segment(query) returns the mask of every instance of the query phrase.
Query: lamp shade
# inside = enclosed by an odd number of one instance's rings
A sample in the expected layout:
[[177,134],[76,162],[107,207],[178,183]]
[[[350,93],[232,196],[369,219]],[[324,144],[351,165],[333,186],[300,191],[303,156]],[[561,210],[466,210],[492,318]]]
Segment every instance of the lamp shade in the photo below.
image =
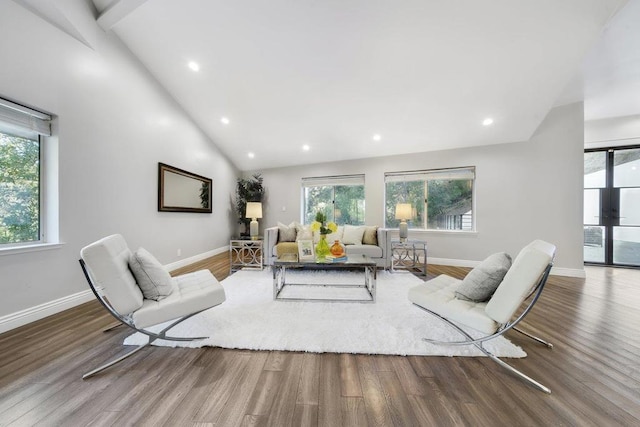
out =
[[245,217],[254,219],[255,218],[262,218],[262,206],[261,202],[247,202],[246,209],[246,213]]
[[395,215],[395,219],[404,220],[408,220],[412,218],[412,205],[409,203],[400,203],[396,205]]

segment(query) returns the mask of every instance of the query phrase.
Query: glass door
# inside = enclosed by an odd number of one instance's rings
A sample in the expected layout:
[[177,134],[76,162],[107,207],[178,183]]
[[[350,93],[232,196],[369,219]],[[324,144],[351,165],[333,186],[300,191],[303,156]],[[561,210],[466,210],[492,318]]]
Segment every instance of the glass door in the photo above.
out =
[[584,161],[584,262],[612,265],[640,266],[640,147],[592,150],[585,152]]

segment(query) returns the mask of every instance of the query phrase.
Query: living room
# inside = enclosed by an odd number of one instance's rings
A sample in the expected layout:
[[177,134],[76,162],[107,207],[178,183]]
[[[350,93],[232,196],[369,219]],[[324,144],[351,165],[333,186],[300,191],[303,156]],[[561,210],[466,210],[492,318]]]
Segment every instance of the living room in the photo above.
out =
[[[226,255],[230,238],[239,232],[232,201],[238,178],[261,172],[267,193],[260,228],[300,220],[302,178],[362,174],[365,181],[365,224],[384,226],[384,173],[475,166],[475,231],[459,233],[411,230],[411,236],[429,241],[429,264],[472,267],[494,252],[505,251],[514,255],[534,238],[553,242],[558,248],[552,274],[560,280],[585,280],[583,258],[583,156],[585,145],[585,105],[582,99],[556,101],[580,66],[580,61],[624,1],[591,2],[570,7],[582,10],[564,33],[554,26],[558,34],[574,34],[574,52],[555,51],[556,75],[540,67],[537,78],[519,86],[529,98],[512,99],[502,112],[515,111],[516,105],[535,99],[538,116],[525,118],[530,127],[507,134],[527,137],[493,142],[497,129],[480,124],[489,112],[477,111],[476,116],[452,115],[447,123],[483,140],[475,147],[459,143],[428,150],[418,147],[401,154],[386,150],[395,145],[393,134],[371,126],[355,143],[312,141],[310,151],[302,151],[303,135],[287,149],[271,150],[265,140],[243,126],[240,107],[233,116],[223,104],[197,107],[197,114],[187,110],[188,100],[203,91],[213,100],[216,94],[200,87],[207,64],[196,74],[185,65],[197,49],[197,42],[182,50],[171,67],[156,69],[136,55],[137,46],[122,41],[137,29],[128,20],[144,19],[145,7],[156,13],[157,0],[126,2],[51,1],[47,7],[28,0],[0,2],[0,50],[3,59],[0,74],[0,97],[52,115],[52,134],[43,141],[43,225],[45,236],[41,245],[0,248],[0,332],[7,332],[94,300],[77,262],[81,248],[114,232],[124,235],[131,248],[145,247],[165,265],[183,266],[206,255]],[[212,214],[157,212],[158,162],[166,163],[213,179]],[[161,83],[165,73],[181,75],[186,87],[178,94]],[[465,375],[441,360],[434,363],[461,381],[453,388],[460,392]],[[253,81],[238,98],[247,98],[266,90]],[[220,148],[227,138],[231,141],[253,140],[235,151]],[[232,359],[233,354],[199,355],[195,357]],[[123,11],[96,21],[110,7]],[[500,380],[506,391],[522,387]],[[289,111],[291,121],[299,120],[299,111]],[[380,142],[370,139],[375,131],[383,134]],[[489,365],[482,365],[483,376],[489,377]],[[470,104],[473,93],[459,95]],[[228,114],[231,122],[225,125],[219,118]],[[160,356],[150,354],[149,361],[160,362]],[[169,357],[165,348],[157,354]],[[271,166],[259,166],[268,159]]]

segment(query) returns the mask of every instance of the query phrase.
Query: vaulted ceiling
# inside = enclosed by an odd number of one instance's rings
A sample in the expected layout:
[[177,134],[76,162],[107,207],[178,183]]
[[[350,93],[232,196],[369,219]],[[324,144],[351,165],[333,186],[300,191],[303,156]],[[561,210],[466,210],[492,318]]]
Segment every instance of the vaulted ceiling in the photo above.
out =
[[[609,105],[604,85],[638,83],[638,31],[627,17],[612,18],[626,0],[446,1],[406,0],[399,2],[380,0],[272,0],[268,1],[172,0],[93,0],[99,25],[115,33],[178,102],[217,146],[242,170],[407,153],[528,140],[553,105],[583,99],[583,94],[598,100],[597,106],[585,98],[587,118],[640,113],[637,100],[618,87],[618,98],[627,96],[625,107]],[[635,63],[636,69],[622,74],[617,67]],[[632,0],[627,8],[637,16],[639,0]],[[631,39],[636,38],[620,46],[619,38]],[[489,117],[494,123],[488,126],[481,124]],[[23,4],[38,3],[33,0],[18,0]],[[627,53],[635,45],[635,54]]]

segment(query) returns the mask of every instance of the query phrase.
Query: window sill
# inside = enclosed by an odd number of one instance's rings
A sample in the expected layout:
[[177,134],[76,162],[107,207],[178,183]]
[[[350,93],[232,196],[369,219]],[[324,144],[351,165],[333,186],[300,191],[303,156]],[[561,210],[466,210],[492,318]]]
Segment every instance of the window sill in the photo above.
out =
[[40,243],[28,245],[8,247],[4,248],[0,248],[0,256],[11,255],[23,253],[43,251],[57,249],[62,247],[65,243],[60,242],[58,243]]

